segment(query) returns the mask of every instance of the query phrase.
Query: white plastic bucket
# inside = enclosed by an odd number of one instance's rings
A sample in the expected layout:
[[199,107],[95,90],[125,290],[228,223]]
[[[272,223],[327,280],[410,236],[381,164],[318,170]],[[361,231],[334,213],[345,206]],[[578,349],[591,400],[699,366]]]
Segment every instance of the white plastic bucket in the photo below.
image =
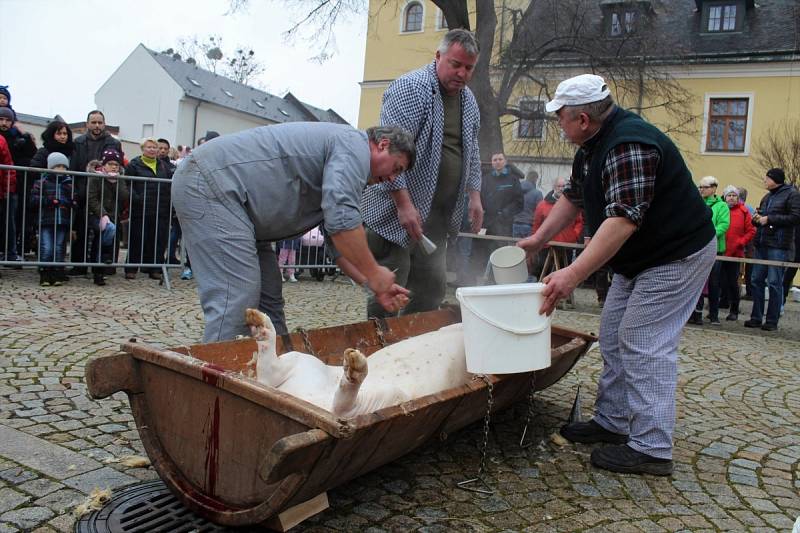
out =
[[461,304],[467,371],[477,374],[501,374],[525,372],[549,367],[551,362],[551,338],[550,317],[538,313],[543,300],[541,293],[545,285],[541,283],[522,283],[518,284],[472,287],[463,287],[456,290],[456,296]]
[[516,246],[504,246],[491,253],[489,260],[491,264],[495,282],[498,284],[518,284],[525,283],[528,277],[528,273],[524,250]]

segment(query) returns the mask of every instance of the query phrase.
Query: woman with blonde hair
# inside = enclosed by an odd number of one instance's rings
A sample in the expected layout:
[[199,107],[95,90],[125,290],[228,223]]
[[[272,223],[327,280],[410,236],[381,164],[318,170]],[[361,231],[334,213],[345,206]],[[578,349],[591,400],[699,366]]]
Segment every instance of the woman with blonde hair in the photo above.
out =
[[[159,265],[164,263],[170,220],[170,184],[157,181],[146,181],[132,179],[130,183],[130,218],[127,263],[133,264],[152,264]],[[158,158],[158,140],[149,136],[141,141],[142,155],[132,159],[125,169],[125,174],[130,177],[171,179],[171,173],[167,161]],[[162,276],[159,267],[143,267],[142,272],[148,272],[150,278],[160,280]],[[139,266],[126,267],[125,279],[135,279]]]

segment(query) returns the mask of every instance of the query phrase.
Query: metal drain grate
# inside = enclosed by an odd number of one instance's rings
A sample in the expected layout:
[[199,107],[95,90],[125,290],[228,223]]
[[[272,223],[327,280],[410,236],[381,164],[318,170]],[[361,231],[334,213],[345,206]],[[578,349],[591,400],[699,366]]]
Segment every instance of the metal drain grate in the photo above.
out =
[[212,523],[195,515],[182,504],[168,489],[162,481],[158,480],[138,484],[127,488],[118,493],[100,510],[85,516],[76,522],[75,533],[210,533],[233,531]]

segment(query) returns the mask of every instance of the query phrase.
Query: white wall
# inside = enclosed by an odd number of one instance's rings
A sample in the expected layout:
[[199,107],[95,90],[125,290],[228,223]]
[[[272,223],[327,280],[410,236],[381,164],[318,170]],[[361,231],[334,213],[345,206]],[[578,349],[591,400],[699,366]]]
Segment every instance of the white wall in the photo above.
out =
[[138,144],[142,137],[143,124],[153,124],[153,136],[174,140],[177,132],[178,104],[183,94],[182,90],[153,58],[143,46],[139,45],[101,87],[95,94],[95,104],[105,113],[107,124],[114,124],[120,127],[119,138],[136,143],[138,152]]
[[174,144],[176,145],[190,146],[194,147],[197,139],[203,135],[205,131],[194,133],[194,118],[195,108],[200,101],[192,98],[186,97],[179,102],[179,107],[177,125],[177,131]]
[[[181,101],[179,109],[178,128],[175,144],[187,144],[194,145],[197,139],[204,136],[207,130],[217,131],[220,135],[238,132],[243,130],[276,123],[274,122],[204,101],[197,107],[198,100],[191,98],[186,98]],[[197,124],[195,129],[195,108],[197,108]]]
[[130,160],[137,156],[141,155],[140,142],[138,141],[135,142],[121,139],[121,143],[123,152],[126,159]]

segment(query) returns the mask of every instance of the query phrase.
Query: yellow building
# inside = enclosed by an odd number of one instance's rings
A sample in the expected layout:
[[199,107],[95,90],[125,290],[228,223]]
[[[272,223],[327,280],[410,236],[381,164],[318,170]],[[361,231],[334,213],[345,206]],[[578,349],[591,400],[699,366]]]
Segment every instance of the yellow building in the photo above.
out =
[[[750,0],[671,0],[665,3],[646,0],[597,0],[581,3],[583,21],[593,28],[597,41],[588,45],[622,42],[637,31],[648,34],[647,43],[656,42],[660,49],[643,52],[660,73],[668,75],[686,94],[677,108],[696,119],[688,124],[676,124],[677,118],[652,105],[657,91],[646,92],[642,101],[612,84],[612,91],[624,106],[635,109],[640,104],[645,117],[671,133],[696,178],[714,174],[721,183],[747,187],[751,194],[748,203],[757,203],[762,194],[763,169],[757,164],[759,146],[780,135],[775,133],[782,125],[792,124],[800,129],[800,46],[796,36],[800,7],[796,0],[774,0],[757,4]],[[366,127],[378,123],[382,93],[392,80],[433,60],[435,49],[447,28],[440,11],[430,0],[370,0],[370,13],[358,127]],[[501,119],[506,154],[523,170],[537,170],[541,176],[541,188],[546,190],[557,175],[568,175],[573,147],[563,140],[552,117],[521,119],[506,114]],[[548,71],[541,67],[537,73],[548,80],[545,90],[520,81],[506,104],[508,108],[538,111],[559,80],[589,70],[571,58],[548,63]],[[495,55],[512,37],[513,14],[506,8],[511,4],[527,4],[527,0],[496,0],[497,19]],[[470,1],[470,19],[475,27],[474,1]],[[493,84],[500,81],[500,72],[493,71]],[[573,0],[556,3],[561,11]],[[610,77],[600,66],[595,72]],[[800,176],[789,177],[800,182]]]

